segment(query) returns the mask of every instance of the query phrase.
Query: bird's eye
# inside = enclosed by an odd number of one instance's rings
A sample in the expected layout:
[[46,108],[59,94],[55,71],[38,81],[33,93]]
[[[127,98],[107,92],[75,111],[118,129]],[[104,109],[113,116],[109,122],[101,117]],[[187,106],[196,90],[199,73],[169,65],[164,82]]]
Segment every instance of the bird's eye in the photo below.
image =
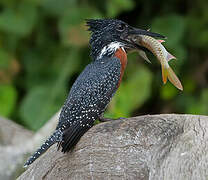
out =
[[117,26],[117,30],[121,32],[125,30],[125,24],[120,24]]

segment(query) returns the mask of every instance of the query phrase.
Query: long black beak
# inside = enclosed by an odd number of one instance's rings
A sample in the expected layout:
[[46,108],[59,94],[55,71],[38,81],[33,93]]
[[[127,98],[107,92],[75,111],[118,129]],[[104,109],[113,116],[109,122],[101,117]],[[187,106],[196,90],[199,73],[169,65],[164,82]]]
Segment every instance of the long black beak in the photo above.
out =
[[144,35],[150,36],[156,38],[166,38],[166,37],[160,34],[148,31],[149,30],[144,30],[132,27],[131,26],[128,32],[128,36],[124,38],[124,39],[128,41],[127,46],[130,50],[136,49],[146,51],[147,51],[149,50],[139,44],[138,41],[141,37],[139,36]]
[[144,30],[135,28],[131,27],[133,28],[129,31],[129,35],[145,35],[153,37],[162,38],[166,38],[166,37],[160,34],[148,31],[149,30]]

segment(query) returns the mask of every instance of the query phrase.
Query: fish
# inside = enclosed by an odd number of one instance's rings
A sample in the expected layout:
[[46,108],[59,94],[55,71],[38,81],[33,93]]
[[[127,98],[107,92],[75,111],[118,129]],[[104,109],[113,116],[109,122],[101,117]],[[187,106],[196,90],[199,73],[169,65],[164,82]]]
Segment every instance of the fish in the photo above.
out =
[[[179,79],[174,72],[168,63],[171,59],[176,59],[176,57],[169,53],[162,44],[162,43],[166,41],[162,40],[159,40],[149,36],[143,35],[141,35],[134,38],[135,43],[139,45],[140,46],[147,48],[150,52],[152,52],[154,56],[158,59],[161,65],[162,73],[162,79],[164,84],[166,84],[167,80],[167,79],[177,88],[182,91],[183,89],[183,87]],[[143,57],[146,61],[150,62],[150,61],[147,57],[145,52],[142,50],[138,50],[141,57]]]

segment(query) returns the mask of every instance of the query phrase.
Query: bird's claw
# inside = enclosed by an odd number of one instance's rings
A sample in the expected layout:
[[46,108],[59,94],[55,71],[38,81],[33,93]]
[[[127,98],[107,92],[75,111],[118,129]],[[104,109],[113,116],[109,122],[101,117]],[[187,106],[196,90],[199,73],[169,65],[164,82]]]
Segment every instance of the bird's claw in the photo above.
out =
[[116,120],[121,120],[126,119],[122,117],[115,119],[106,118],[102,117],[99,117],[99,121],[104,122],[106,122]]

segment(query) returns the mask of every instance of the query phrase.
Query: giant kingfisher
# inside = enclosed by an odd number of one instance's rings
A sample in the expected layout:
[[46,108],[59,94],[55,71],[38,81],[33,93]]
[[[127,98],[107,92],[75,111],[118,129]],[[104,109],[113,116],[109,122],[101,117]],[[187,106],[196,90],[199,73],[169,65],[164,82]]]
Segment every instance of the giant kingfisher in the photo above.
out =
[[136,44],[132,40],[133,36],[145,35],[153,37],[165,38],[162,35],[144,30],[135,28],[120,20],[112,19],[89,19],[86,23],[91,33],[90,41],[92,62],[88,65],[86,67],[76,80],[73,85],[65,102],[62,108],[57,126],[54,132],[36,152],[29,158],[25,164],[25,167],[32,163],[51,146],[56,143],[63,153],[68,152],[78,142],[82,135],[92,127],[95,120],[105,121],[109,120],[103,117],[104,112],[111,99],[120,85],[127,63],[127,53],[131,50],[141,50],[142,47]]

